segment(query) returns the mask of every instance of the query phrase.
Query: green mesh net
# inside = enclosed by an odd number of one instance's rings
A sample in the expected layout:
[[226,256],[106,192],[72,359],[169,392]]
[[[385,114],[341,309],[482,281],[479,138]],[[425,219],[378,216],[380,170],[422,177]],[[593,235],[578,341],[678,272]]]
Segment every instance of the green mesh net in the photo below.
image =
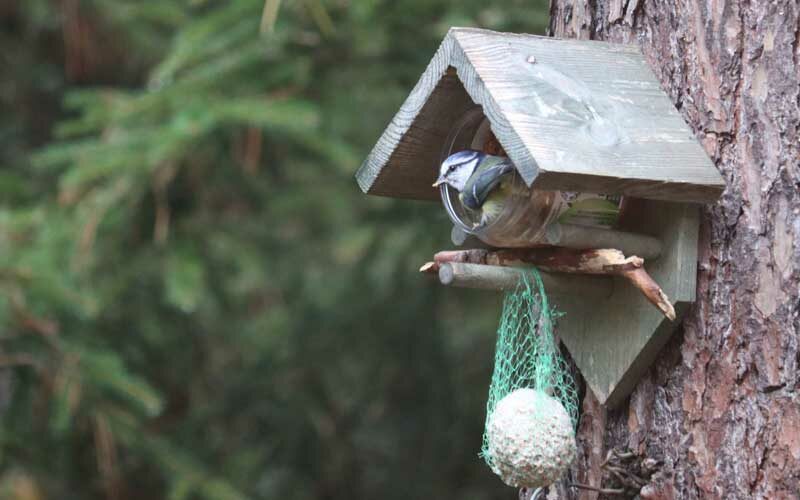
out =
[[497,472],[496,464],[489,447],[489,431],[490,421],[498,402],[515,390],[525,388],[543,392],[559,401],[569,416],[574,430],[578,417],[578,396],[574,378],[554,339],[554,320],[560,315],[549,305],[539,273],[533,268],[518,284],[514,291],[506,293],[500,323],[498,328],[494,370],[488,395],[487,412],[481,455],[489,466]]

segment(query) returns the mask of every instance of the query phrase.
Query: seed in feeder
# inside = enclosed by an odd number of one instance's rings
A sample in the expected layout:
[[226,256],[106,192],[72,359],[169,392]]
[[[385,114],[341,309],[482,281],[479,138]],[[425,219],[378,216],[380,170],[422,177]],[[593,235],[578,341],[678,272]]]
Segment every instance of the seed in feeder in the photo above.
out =
[[576,455],[575,436],[570,418],[566,410],[558,400],[538,390],[524,388],[513,391],[498,402],[490,419],[488,431],[488,447],[493,470],[508,485],[519,488],[523,487],[534,488],[550,485],[563,475]]

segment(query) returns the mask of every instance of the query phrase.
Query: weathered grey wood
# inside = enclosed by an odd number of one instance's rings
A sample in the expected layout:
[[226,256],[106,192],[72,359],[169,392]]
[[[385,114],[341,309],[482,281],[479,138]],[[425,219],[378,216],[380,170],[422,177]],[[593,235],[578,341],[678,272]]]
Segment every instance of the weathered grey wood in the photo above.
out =
[[[454,262],[440,264],[439,271],[439,277],[441,284],[459,287],[495,290],[513,290],[527,271],[523,268],[507,267]],[[543,284],[548,294],[580,296],[586,299],[602,299],[611,295],[613,287],[612,281],[608,277],[555,274],[540,272]]]
[[651,236],[623,231],[555,223],[547,227],[545,235],[546,242],[550,245],[577,249],[588,249],[611,248],[619,249],[626,255],[635,255],[649,260],[657,258],[660,254],[662,246],[659,240]]
[[554,304],[566,314],[559,321],[559,334],[587,383],[602,404],[614,406],[623,401],[655,359],[660,349],[666,342],[695,298],[695,288],[697,267],[698,208],[690,204],[670,203],[652,200],[641,200],[634,214],[627,217],[626,229],[658,238],[662,245],[660,258],[647,263],[648,272],[670,299],[674,308],[676,321],[671,321],[651,305],[636,288],[618,283],[611,297],[601,303],[587,301],[578,296],[562,296]]
[[[382,140],[377,143],[356,176],[359,186],[366,193],[393,197],[436,200],[440,199],[439,191],[431,186],[438,174],[438,168],[441,163],[445,140],[453,123],[474,104],[457,78],[455,70],[444,65],[441,56],[431,62],[428,69],[386,129]],[[383,167],[391,164],[391,168]]]
[[358,172],[358,183],[366,193],[434,200],[438,196],[430,184],[436,175],[448,129],[473,102],[482,106],[492,130],[528,185],[543,189],[559,189],[622,194],[675,201],[704,202],[717,199],[725,183],[660,86],[636,46],[595,42],[554,39],[465,28],[451,29],[425,72]]

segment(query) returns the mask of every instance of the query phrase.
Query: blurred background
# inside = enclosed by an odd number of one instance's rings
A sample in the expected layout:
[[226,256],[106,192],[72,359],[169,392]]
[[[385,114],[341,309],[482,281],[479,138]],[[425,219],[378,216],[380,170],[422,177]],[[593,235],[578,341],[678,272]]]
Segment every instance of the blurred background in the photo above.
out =
[[471,26],[542,34],[547,21],[547,0],[307,0],[287,2],[256,0],[1,0],[0,9],[0,495],[4,499],[210,500],[285,499],[515,498],[478,457],[501,297],[495,294],[441,289],[416,271],[437,250],[448,247],[450,224],[438,204],[366,197],[358,190],[353,174],[424,69],[450,26]]

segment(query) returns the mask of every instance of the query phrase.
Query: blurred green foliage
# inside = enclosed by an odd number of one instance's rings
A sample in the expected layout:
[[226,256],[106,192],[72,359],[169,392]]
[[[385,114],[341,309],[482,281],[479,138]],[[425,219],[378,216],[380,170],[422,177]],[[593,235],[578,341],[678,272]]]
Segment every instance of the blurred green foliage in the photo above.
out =
[[416,274],[417,267],[448,242],[449,226],[438,205],[363,197],[352,178],[356,168],[417,79],[450,25],[464,25],[523,32],[543,32],[547,14],[546,1],[342,0],[268,1],[260,0],[64,0],[27,0],[0,6],[0,225],[0,497],[19,499],[233,499],[492,498],[507,491],[478,458],[500,297],[462,292],[447,294]]

